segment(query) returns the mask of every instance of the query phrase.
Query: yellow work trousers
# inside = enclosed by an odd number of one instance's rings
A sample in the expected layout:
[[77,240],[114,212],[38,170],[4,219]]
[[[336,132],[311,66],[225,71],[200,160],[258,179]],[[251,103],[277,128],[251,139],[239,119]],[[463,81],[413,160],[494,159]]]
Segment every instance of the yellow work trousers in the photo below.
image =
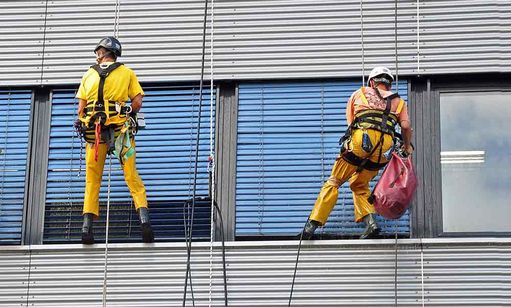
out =
[[[98,150],[98,158],[96,162],[95,155],[94,144],[86,143],[86,182],[84,200],[83,214],[91,213],[99,217],[99,195],[102,178],[107,152],[107,144],[100,144]],[[134,202],[135,208],[147,207],[147,200],[145,187],[136,169],[135,154],[128,158],[122,166],[125,180]],[[132,145],[135,149],[135,143],[132,138]]]
[[[318,222],[323,226],[326,222],[338,199],[338,190],[339,186],[349,179],[351,189],[353,193],[355,217],[355,222],[361,222],[366,215],[375,212],[374,206],[368,202],[368,198],[371,193],[369,187],[369,183],[379,172],[364,169],[357,173],[357,166],[353,165],[346,161],[339,155],[336,159],[330,177],[325,183],[321,189],[309,218]],[[355,155],[362,158],[365,158],[370,154],[362,149],[362,140],[364,131],[359,128],[353,131],[347,150],[351,150]],[[388,162],[383,154],[391,148],[393,141],[391,135],[385,134],[382,144],[380,163]],[[366,130],[373,146],[377,145],[381,135],[379,131],[371,129]],[[380,148],[378,147],[370,157],[370,161],[377,162],[380,155]]]

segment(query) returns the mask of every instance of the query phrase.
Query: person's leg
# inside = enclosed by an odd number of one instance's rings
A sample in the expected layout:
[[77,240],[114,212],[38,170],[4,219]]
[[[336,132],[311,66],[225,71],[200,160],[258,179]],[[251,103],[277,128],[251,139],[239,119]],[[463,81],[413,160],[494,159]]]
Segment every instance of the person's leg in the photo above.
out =
[[98,157],[96,162],[95,155],[95,149],[93,145],[89,143],[86,143],[85,159],[86,163],[86,178],[84,198],[83,213],[84,221],[82,229],[82,244],[93,244],[94,242],[92,222],[94,218],[99,216],[99,195],[103,171],[106,157],[107,147],[105,144],[100,144],[98,148]]
[[325,224],[338,199],[338,192],[339,186],[347,180],[356,170],[356,166],[350,164],[338,156],[333,166],[330,178],[326,181],[320,191],[302,235],[305,239],[309,239],[313,234],[317,227]]
[[[150,221],[147,201],[146,190],[142,180],[136,168],[136,153],[132,153],[134,154],[124,162],[122,166],[126,183],[129,189],[134,202],[135,208],[139,215],[141,226],[143,242],[149,243],[154,241],[154,236]],[[135,141],[131,138],[132,147],[135,148]]]

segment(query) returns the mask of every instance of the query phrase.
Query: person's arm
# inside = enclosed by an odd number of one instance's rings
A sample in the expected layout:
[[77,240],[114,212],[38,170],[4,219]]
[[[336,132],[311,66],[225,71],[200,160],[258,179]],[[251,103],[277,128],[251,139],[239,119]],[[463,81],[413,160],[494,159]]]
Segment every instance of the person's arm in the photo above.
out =
[[143,95],[139,94],[132,99],[131,100],[131,104],[132,112],[137,113],[139,112],[142,106]]
[[409,154],[413,153],[413,148],[411,144],[411,143],[413,132],[407,110],[406,104],[403,108],[403,109],[399,115],[399,123],[401,127],[401,130],[404,144],[403,145],[405,150],[407,154]]
[[347,103],[346,114],[346,118],[348,126],[350,126],[354,119],[354,102],[356,98],[357,94],[357,91],[352,94]]
[[142,106],[142,102],[144,94],[144,92],[140,84],[136,75],[133,71],[130,71],[131,75],[130,76],[130,83],[128,91],[128,96],[130,97],[131,103],[131,108],[133,113],[138,113],[140,110]]
[[87,102],[86,100],[82,99],[78,99],[78,103],[79,102],[77,111],[78,117],[83,117],[85,112],[84,112]]

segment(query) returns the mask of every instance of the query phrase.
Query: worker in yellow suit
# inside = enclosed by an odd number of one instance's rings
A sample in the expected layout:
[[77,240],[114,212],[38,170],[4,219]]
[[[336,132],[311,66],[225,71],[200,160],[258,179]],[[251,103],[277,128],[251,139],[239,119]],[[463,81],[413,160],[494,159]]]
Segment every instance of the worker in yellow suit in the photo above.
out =
[[414,151],[411,144],[412,130],[406,104],[399,96],[390,91],[394,78],[390,70],[385,67],[375,67],[371,72],[368,79],[368,87],[363,87],[354,92],[348,102],[346,115],[349,128],[341,141],[341,151],[334,164],[330,177],[324,184],[319,194],[313,209],[302,232],[302,238],[311,239],[317,227],[325,225],[327,219],[338,199],[338,188],[348,179],[353,193],[355,220],[358,223],[363,221],[367,225],[361,239],[376,237],[381,232],[374,218],[375,210],[369,200],[370,194],[369,183],[387,163],[390,151],[394,144],[395,126],[400,124],[403,140],[403,149],[408,155]]
[[[120,157],[125,179],[141,222],[142,238],[145,243],[153,242],[154,236],[150,222],[145,187],[136,169],[135,154],[134,150],[135,144],[132,131],[133,127],[128,123],[135,123],[133,119],[142,106],[142,101],[144,93],[134,72],[123,64],[116,61],[123,51],[120,43],[115,37],[104,37],[98,44],[94,50],[97,64],[92,66],[83,76],[76,97],[79,101],[78,114],[83,136],[86,142],[86,183],[84,196],[82,238],[82,244],[94,244],[93,227],[93,219],[99,217],[99,193],[106,156],[113,152],[116,139],[121,133],[128,134],[130,152],[129,156]],[[131,101],[131,105],[127,106],[128,97]]]

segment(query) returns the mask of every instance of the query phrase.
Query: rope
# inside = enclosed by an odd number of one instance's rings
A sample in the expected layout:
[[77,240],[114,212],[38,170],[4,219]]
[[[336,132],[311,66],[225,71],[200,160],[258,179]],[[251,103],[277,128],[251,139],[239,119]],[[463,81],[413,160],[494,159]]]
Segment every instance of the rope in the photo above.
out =
[[[189,217],[190,221],[189,226],[187,245],[187,265],[185,277],[184,292],[182,306],[185,307],[186,303],[187,292],[188,276],[190,276],[191,281],[191,266],[190,262],[191,256],[191,248],[193,228],[193,219],[195,207],[196,190],[197,182],[197,177],[198,161],[200,137],[201,120],[200,120],[202,108],[202,96],[204,79],[205,55],[206,31],[208,8],[208,0],[205,0],[204,14],[203,23],[201,62],[201,68],[199,90],[199,102],[198,119],[196,136],[194,168],[194,173],[192,193],[192,200],[191,213]],[[192,293],[192,302],[195,307],[195,302],[193,296],[193,290]]]
[[395,268],[394,275],[394,290],[395,306],[397,307],[398,305],[398,239],[397,230],[398,232],[397,226],[397,222],[396,220],[395,229],[395,260],[394,264]]
[[363,11],[363,0],[361,0],[360,3],[360,15],[361,35],[361,47],[362,53],[361,51],[362,61],[362,86],[366,85],[365,84],[365,61],[364,38],[364,30]]
[[208,162],[208,173],[210,174],[211,182],[210,193],[211,201],[210,235],[209,276],[209,306],[212,306],[213,266],[213,245],[215,234],[214,214],[215,210],[214,202],[215,198],[215,164],[214,153],[213,130],[213,111],[214,105],[213,101],[214,87],[214,16],[214,0],[211,0],[211,18],[210,22],[211,26],[210,41],[210,111],[210,122],[209,149],[210,149]]
[[[107,198],[107,210],[106,214],[105,237],[104,267],[103,293],[103,307],[106,307],[107,284],[108,262],[108,251],[109,229],[109,222],[110,202],[111,184],[112,162],[112,156],[113,155],[109,154],[109,168],[108,175]],[[120,1],[121,0],[116,0],[115,6],[114,25],[114,37],[118,39],[119,27]],[[96,137],[95,159],[97,162],[97,157],[99,148],[100,130],[100,126],[98,123],[96,126]],[[81,168],[81,162],[80,165]]]
[[421,291],[422,303],[422,307],[426,306],[425,305],[425,296],[424,277],[424,257],[423,246],[422,237],[420,240],[420,252],[421,270]]
[[398,68],[398,1],[396,0],[393,2],[395,3],[394,14],[394,32],[395,38],[394,36],[395,44],[395,60],[396,80],[395,78],[396,84],[396,91],[398,92],[399,85],[398,82],[398,77],[399,73]]
[[297,271],[299,260],[300,253],[303,239],[303,233],[307,224],[307,221],[304,225],[300,234],[300,238],[295,263],[294,271],[291,285],[290,294],[288,302],[288,307],[292,306],[291,305],[294,287]]
[[[398,4],[397,0],[395,0],[394,15],[394,28],[395,54],[396,86],[396,92],[399,93],[399,82],[398,49],[398,36],[397,32],[398,22],[397,17],[398,19]],[[397,222],[395,225],[395,305],[397,306],[397,285],[398,279],[397,281],[398,267],[397,269],[398,263],[398,249]]]
[[104,264],[104,269],[103,292],[103,307],[106,307],[107,276],[108,268],[108,250],[109,228],[109,221],[110,201],[111,183],[112,161],[112,155],[109,155],[109,169],[108,174],[107,197],[107,210],[106,214],[105,237],[105,241]]
[[417,46],[417,73],[419,76],[420,72],[420,22],[419,17],[420,19],[420,2],[421,1],[417,0],[416,4],[417,8],[416,20],[417,20],[416,24],[417,40],[416,42]]
[[118,38],[119,34],[119,28],[120,10],[120,0],[116,0],[115,7],[114,27],[114,37],[117,38]]

